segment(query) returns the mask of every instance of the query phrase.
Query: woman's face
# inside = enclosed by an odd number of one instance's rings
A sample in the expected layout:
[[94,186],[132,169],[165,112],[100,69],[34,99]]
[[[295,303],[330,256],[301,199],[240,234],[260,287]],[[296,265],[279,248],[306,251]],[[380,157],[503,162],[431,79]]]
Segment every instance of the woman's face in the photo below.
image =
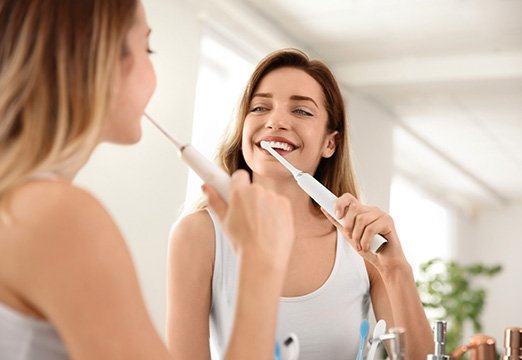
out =
[[260,142],[264,140],[271,141],[278,152],[297,168],[313,175],[322,157],[331,157],[335,150],[335,138],[336,132],[328,132],[327,127],[328,116],[322,89],[318,82],[302,70],[290,67],[283,67],[270,72],[262,79],[254,92],[244,124],[242,136],[242,147],[243,155],[247,164],[253,170],[254,176],[291,176],[266,150],[260,148]]
[[127,144],[136,143],[141,137],[141,119],[144,111],[156,87],[156,77],[150,58],[149,39],[150,29],[147,22],[143,5],[139,3],[137,8],[136,19],[128,33],[126,39],[129,52],[122,61],[122,70],[117,82],[111,103],[107,121],[103,130],[102,140],[115,143]]

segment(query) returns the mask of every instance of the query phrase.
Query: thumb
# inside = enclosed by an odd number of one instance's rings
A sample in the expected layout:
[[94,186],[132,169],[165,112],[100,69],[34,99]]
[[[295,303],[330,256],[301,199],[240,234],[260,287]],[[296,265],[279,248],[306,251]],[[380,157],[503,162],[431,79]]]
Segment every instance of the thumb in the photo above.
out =
[[207,197],[209,206],[211,210],[215,213],[221,223],[223,223],[224,218],[225,218],[228,207],[226,202],[217,192],[213,187],[205,183],[202,187],[203,191]]

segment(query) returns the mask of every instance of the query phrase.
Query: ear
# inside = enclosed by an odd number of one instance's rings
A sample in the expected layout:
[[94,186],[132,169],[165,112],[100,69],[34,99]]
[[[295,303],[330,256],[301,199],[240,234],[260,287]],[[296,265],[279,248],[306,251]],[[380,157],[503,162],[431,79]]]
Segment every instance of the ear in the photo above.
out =
[[337,144],[337,139],[338,131],[334,131],[326,135],[325,142],[323,150],[321,154],[322,157],[326,158],[330,158],[335,152]]

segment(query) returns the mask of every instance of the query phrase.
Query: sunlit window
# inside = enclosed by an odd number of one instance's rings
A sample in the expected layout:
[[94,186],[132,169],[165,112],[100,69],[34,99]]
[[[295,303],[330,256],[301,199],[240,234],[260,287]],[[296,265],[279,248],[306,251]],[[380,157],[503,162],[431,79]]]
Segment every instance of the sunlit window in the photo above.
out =
[[392,182],[390,198],[390,213],[394,219],[404,252],[414,271],[415,277],[418,277],[420,264],[435,257],[448,258],[452,256],[452,245],[455,235],[452,210],[445,206],[421,189],[401,176],[395,176]]
[[[192,138],[191,142],[203,155],[210,159],[214,159],[217,146],[230,122],[233,120],[240,96],[253,69],[254,65],[232,49],[222,44],[211,36],[203,36],[202,45],[202,58],[197,83]],[[188,180],[186,198],[186,209],[190,209],[201,196],[200,186],[202,182],[196,174],[190,170]]]

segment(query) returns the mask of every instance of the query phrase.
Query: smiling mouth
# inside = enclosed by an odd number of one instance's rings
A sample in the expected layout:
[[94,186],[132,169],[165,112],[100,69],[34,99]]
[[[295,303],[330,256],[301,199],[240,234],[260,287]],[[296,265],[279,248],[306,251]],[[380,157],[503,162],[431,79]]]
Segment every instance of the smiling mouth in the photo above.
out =
[[[279,152],[278,150],[285,153],[293,151],[295,148],[293,145],[285,142],[277,141],[269,141],[263,140],[256,145],[261,148],[261,142],[267,143],[270,147]],[[263,149],[263,151],[267,151],[265,150]]]

